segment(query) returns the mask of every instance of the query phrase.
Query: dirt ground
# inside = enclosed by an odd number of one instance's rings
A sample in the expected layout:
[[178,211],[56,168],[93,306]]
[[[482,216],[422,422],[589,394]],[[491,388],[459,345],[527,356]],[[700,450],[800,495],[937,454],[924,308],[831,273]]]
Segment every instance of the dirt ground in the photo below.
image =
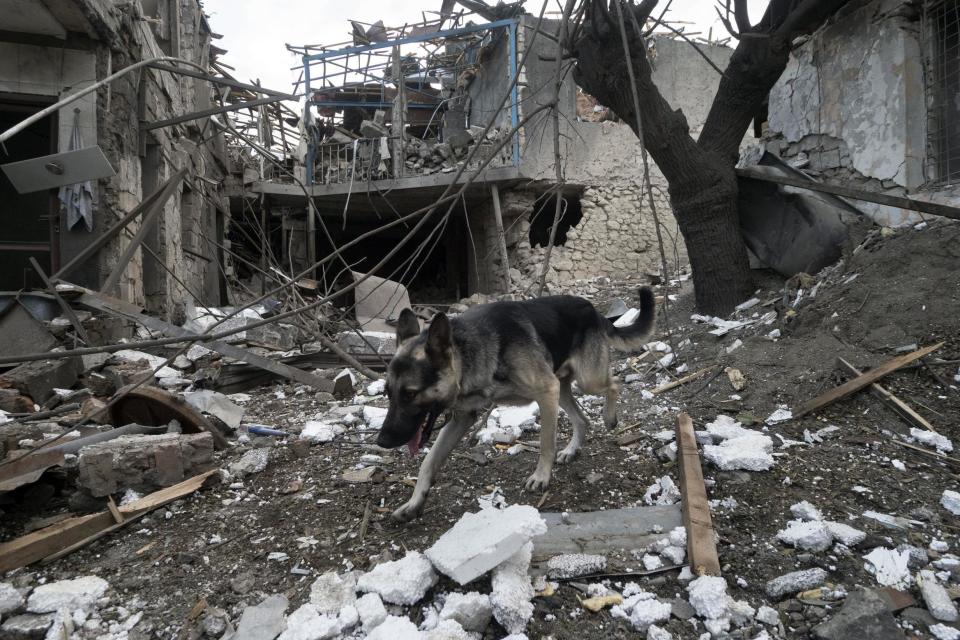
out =
[[[603,428],[598,405],[586,405],[593,427],[581,457],[557,469],[546,495],[526,493],[520,488],[537,461],[533,449],[512,456],[494,447],[465,443],[444,469],[421,519],[403,526],[389,521],[388,513],[408,498],[419,461],[402,451],[380,452],[347,440],[315,446],[264,436],[217,454],[222,468],[249,447],[270,447],[270,462],[261,473],[195,494],[50,565],[14,572],[12,579],[23,584],[96,573],[108,581],[123,602],[142,608],[145,617],[129,637],[159,638],[190,637],[189,612],[201,598],[236,620],[243,608],[272,593],[286,593],[294,609],[307,598],[312,581],[323,571],[370,567],[371,560],[427,548],[465,512],[477,510],[477,498],[500,486],[508,503],[534,504],[544,511],[590,511],[640,505],[646,488],[664,474],[678,480],[675,464],[658,460],[653,433],[674,428],[679,410],[690,413],[698,429],[724,412],[744,422],[761,421],[781,405],[793,407],[846,379],[834,365],[838,355],[865,369],[896,356],[898,347],[946,342],[933,356],[945,360],[960,360],[960,226],[944,224],[882,237],[878,234],[817,281],[799,284],[804,291],[796,308],[797,286],[761,273],[760,304],[741,316],[777,311],[777,321],[734,330],[719,339],[707,332],[714,327],[692,321],[692,292],[689,281],[669,294],[679,296],[668,308],[669,324],[661,317],[659,339],[669,339],[677,356],[670,369],[684,363],[689,373],[711,365],[739,368],[748,384],[736,394],[723,372],[705,385],[706,377],[645,401],[640,394],[667,377],[632,357],[615,361],[622,374],[641,373],[640,381],[622,385],[619,428],[614,433]],[[958,489],[957,467],[897,444],[910,428],[875,398],[863,391],[817,414],[769,427],[776,444],[774,468],[764,472],[720,471],[705,464],[709,498],[726,501],[713,509],[721,562],[731,595],[757,606],[767,603],[765,581],[795,569],[819,566],[829,571],[831,581],[849,590],[857,585],[876,586],[875,578],[865,571],[862,555],[873,546],[907,543],[926,549],[932,539],[945,540],[956,554],[960,521],[938,505],[943,489]],[[775,535],[791,517],[789,506],[805,499],[831,519],[842,520],[873,510],[918,521],[909,531],[893,531],[862,517],[853,523],[870,535],[848,555],[798,552],[777,542]],[[883,384],[927,418],[941,434],[960,443],[960,395],[957,365],[907,368],[884,379]],[[554,596],[535,599],[536,613],[526,632],[532,638],[580,639],[638,636],[627,621],[580,609],[577,586],[562,584]],[[331,409],[302,387],[280,384],[251,391],[245,420],[297,432],[308,419]],[[806,638],[812,626],[836,612],[835,604],[780,603],[785,638]],[[5,507],[0,540],[20,535],[31,518],[48,516],[65,504],[59,495],[39,514],[22,504]],[[603,309],[615,295],[633,301],[639,280],[613,283],[599,281],[572,286]],[[389,478],[381,484],[348,484],[339,477],[369,453],[380,455]],[[683,591],[675,572],[637,582],[664,597],[673,599]],[[677,638],[698,638],[691,624],[674,618],[666,627]],[[832,424],[840,428],[820,443],[806,444],[803,435]],[[646,435],[629,447],[616,446],[617,436],[630,426]],[[627,552],[618,558],[617,570],[643,570]],[[761,629],[736,630],[732,637],[753,638]],[[506,634],[493,623],[484,638],[499,638]],[[930,637],[923,622],[913,624],[916,637]],[[457,586],[443,578],[434,591],[450,590]],[[776,342],[765,336],[776,328],[783,334]],[[269,559],[272,552],[284,552],[289,559]],[[776,435],[797,443],[785,447]],[[489,590],[483,580],[471,589]],[[563,417],[561,438],[569,434]]]

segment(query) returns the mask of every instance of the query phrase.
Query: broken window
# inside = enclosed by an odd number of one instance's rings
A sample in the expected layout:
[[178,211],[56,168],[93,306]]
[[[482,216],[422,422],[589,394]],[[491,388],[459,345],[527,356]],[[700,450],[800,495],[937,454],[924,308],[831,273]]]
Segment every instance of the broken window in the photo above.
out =
[[930,96],[929,133],[930,143],[928,176],[940,183],[953,182],[960,179],[960,0],[940,0],[926,4],[924,16],[926,24],[925,32],[928,38],[927,52],[929,57],[928,72],[930,76]]
[[[529,239],[531,247],[544,246],[548,245],[556,207],[556,194],[547,193],[540,196],[534,204],[529,231]],[[561,246],[565,244],[569,230],[578,224],[582,218],[582,210],[579,196],[574,194],[560,195],[561,199],[560,218],[554,240],[554,246]]]

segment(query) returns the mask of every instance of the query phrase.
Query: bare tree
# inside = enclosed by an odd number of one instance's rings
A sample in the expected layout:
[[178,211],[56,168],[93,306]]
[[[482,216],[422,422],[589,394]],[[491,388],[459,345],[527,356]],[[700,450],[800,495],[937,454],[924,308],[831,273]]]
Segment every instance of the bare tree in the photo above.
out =
[[[753,291],[753,282],[739,226],[737,181],[735,171],[739,146],[753,118],[760,113],[771,88],[785,69],[791,48],[798,37],[812,33],[845,6],[850,0],[771,0],[761,20],[754,25],[747,16],[747,0],[727,0],[720,13],[728,29],[740,40],[722,77],[705,124],[697,141],[692,138],[683,111],[672,109],[654,84],[645,46],[645,25],[659,0],[642,0],[638,5],[631,0],[586,0],[578,24],[573,25],[572,53],[577,62],[573,75],[579,85],[616,113],[633,128],[668,181],[670,200],[691,261],[697,306],[704,313],[726,314]],[[631,71],[624,50],[624,29],[630,54]],[[635,78],[637,96],[632,95],[631,76]]]

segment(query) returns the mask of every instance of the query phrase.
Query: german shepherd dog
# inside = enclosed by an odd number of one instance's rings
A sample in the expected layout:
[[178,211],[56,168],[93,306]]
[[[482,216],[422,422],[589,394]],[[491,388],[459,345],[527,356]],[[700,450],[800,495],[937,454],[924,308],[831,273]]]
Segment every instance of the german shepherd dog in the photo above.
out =
[[[386,389],[390,405],[376,443],[381,447],[395,448],[406,444],[413,455],[427,443],[439,415],[447,413],[447,420],[421,466],[412,498],[392,514],[395,520],[408,521],[420,515],[437,471],[456,445],[477,421],[481,412],[493,405],[518,405],[536,401],[540,409],[541,434],[539,463],[524,485],[528,491],[540,491],[549,485],[554,462],[564,463],[574,459],[585,440],[587,420],[570,392],[574,380],[585,393],[605,395],[604,422],[609,429],[617,424],[618,386],[610,370],[609,346],[624,352],[639,349],[651,334],[655,320],[655,301],[651,288],[640,288],[640,314],[634,324],[618,329],[586,300],[571,296],[544,297],[522,302],[498,302],[476,306],[452,320],[440,312],[423,332],[413,311],[404,308],[397,321],[397,351],[388,366]],[[558,454],[556,439],[558,407],[562,407],[572,422],[573,436]]]

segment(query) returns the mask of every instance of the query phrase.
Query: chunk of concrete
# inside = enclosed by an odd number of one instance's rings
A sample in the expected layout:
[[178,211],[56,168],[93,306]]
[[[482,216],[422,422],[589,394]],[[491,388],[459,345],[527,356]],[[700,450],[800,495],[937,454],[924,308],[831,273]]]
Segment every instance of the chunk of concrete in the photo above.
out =
[[527,505],[513,505],[505,509],[484,509],[476,513],[467,513],[450,529],[441,536],[433,546],[426,551],[426,556],[438,570],[462,585],[466,584],[489,571],[517,553],[531,538],[546,533],[547,525],[536,509]]
[[55,612],[62,609],[73,611],[78,609],[87,610],[91,609],[98,599],[104,595],[110,586],[106,581],[96,576],[85,576],[83,577],[40,585],[33,590],[27,601],[27,611],[33,613],[44,613]]
[[571,578],[599,572],[605,569],[607,561],[605,556],[593,554],[563,554],[552,558],[547,563],[547,570],[548,576],[554,579]]
[[25,600],[24,595],[10,583],[2,582],[0,585],[0,617],[19,611],[24,606]]
[[819,640],[848,640],[852,638],[869,638],[873,640],[901,640],[905,638],[903,631],[898,627],[895,617],[888,610],[883,599],[871,590],[858,590],[850,593],[841,609],[831,618],[813,628],[812,636]]
[[465,631],[482,633],[489,624],[493,614],[493,610],[489,595],[473,591],[465,594],[459,593],[449,593],[439,614],[440,620],[454,620],[460,624]]
[[7,386],[15,388],[32,399],[35,403],[42,404],[54,395],[54,388],[69,389],[75,384],[82,370],[82,360],[77,357],[71,357],[51,360],[41,360],[24,363],[0,375],[0,379],[6,381]]
[[199,411],[215,416],[225,423],[231,429],[236,430],[240,425],[245,412],[243,408],[229,400],[225,395],[209,389],[199,390],[200,391],[187,392],[183,394],[184,400]]
[[828,576],[827,572],[820,568],[811,568],[782,575],[767,582],[765,588],[767,595],[774,599],[781,599],[788,595],[815,588],[822,585],[826,580]]
[[6,640],[37,640],[45,638],[47,631],[51,628],[55,617],[54,612],[40,615],[28,614],[23,614],[12,617],[4,621],[0,628],[0,636]]
[[931,615],[936,619],[943,622],[956,622],[958,618],[958,610],[952,601],[949,593],[943,585],[939,583],[933,571],[921,571],[919,582],[923,599]]
[[262,472],[266,467],[268,463],[270,455],[270,450],[266,448],[258,448],[249,450],[238,460],[229,465],[229,470],[232,475],[242,477]]
[[490,598],[493,608],[493,614],[498,623],[511,634],[522,633],[533,614],[534,607],[531,601],[535,593],[528,572],[534,544],[527,542],[512,556],[494,569],[491,580],[492,589]]
[[149,492],[161,487],[171,486],[209,467],[213,459],[214,443],[212,435],[208,432],[192,434],[129,435],[84,447],[78,452],[78,484],[96,497],[103,497],[124,489],[132,489],[139,492]]
[[303,605],[293,612],[286,620],[286,629],[279,635],[278,640],[327,640],[340,636],[341,626],[336,616],[321,615],[313,605],[308,603]]
[[230,640],[273,640],[286,629],[286,621],[284,615],[289,604],[287,598],[280,594],[276,594],[266,598],[257,605],[248,607],[244,610],[238,623],[236,632]]
[[420,601],[429,589],[435,585],[438,579],[429,560],[421,552],[413,551],[400,560],[381,563],[358,579],[357,589],[365,593],[377,593],[385,601],[392,604],[412,605]]
[[367,640],[422,640],[422,636],[416,625],[408,619],[404,617],[394,616],[388,616],[385,621],[380,624],[367,635]]
[[357,599],[354,606],[358,612],[363,631],[369,634],[372,630],[386,620],[388,614],[380,596],[375,593],[368,593]]
[[357,576],[354,572],[347,573],[342,576],[334,572],[327,572],[320,576],[311,586],[310,597],[310,603],[322,614],[337,615],[344,607],[356,604],[357,600],[355,593],[357,586]]

